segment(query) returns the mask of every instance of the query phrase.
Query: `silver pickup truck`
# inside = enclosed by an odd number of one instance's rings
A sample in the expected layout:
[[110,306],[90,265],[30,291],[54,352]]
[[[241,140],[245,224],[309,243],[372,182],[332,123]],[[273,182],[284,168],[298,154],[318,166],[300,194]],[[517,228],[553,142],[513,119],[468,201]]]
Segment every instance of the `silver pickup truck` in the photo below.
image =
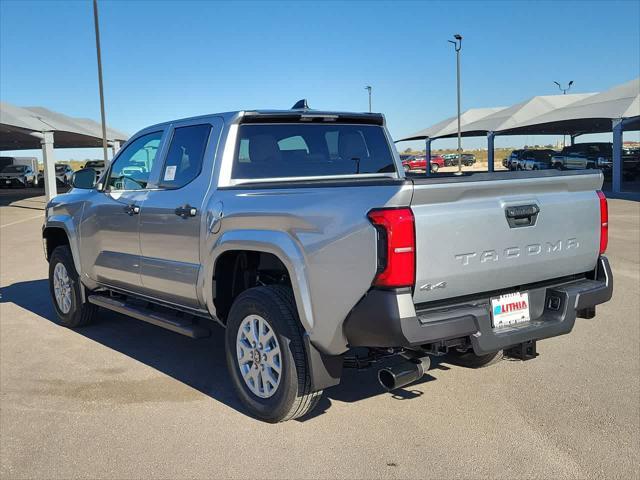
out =
[[612,144],[605,142],[593,142],[589,143],[580,143],[563,147],[561,152],[554,154],[551,158],[551,164],[553,168],[562,169],[599,169],[610,172],[612,167]]
[[396,354],[379,372],[380,384],[391,390],[418,380],[429,367],[429,356],[447,354],[462,365],[484,366],[506,356],[535,357],[535,341],[571,332],[576,317],[593,318],[596,305],[611,299],[613,277],[604,253],[607,245],[607,201],[599,190],[604,179],[599,171],[554,171],[478,173],[407,177],[381,114],[326,112],[303,108],[283,111],[244,111],[216,114],[159,124],[140,131],[124,145],[97,183],[93,169],[76,171],[72,190],[47,204],[43,236],[53,302],[61,324],[72,328],[87,325],[105,308],[196,338],[222,332],[214,324],[225,327],[226,357],[232,383],[246,410],[263,421],[276,422],[303,416],[317,404],[323,389],[338,384],[344,367],[367,365]]

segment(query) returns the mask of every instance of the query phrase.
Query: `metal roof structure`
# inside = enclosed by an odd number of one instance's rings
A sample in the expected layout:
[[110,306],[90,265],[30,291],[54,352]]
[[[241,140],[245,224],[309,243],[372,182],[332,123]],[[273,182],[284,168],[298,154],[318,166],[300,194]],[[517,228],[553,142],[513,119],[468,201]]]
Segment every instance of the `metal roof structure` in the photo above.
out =
[[[578,101],[586,99],[596,94],[588,93],[586,94],[553,95],[543,96],[535,96],[513,106],[503,109],[474,122],[462,126],[461,131],[463,136],[480,136],[492,132],[498,133],[502,135],[511,130],[520,126],[524,123],[532,120],[542,115],[568,106]],[[447,135],[440,134],[437,138],[443,138],[456,136],[457,132],[453,132]]]
[[[406,137],[396,140],[396,142],[414,140],[419,140],[429,138],[440,138],[449,135],[455,135],[457,132],[457,116],[453,116],[430,127],[426,128]],[[461,126],[463,127],[467,125],[478,121],[488,116],[505,109],[507,107],[493,107],[491,108],[473,108],[466,111],[461,114]]]
[[[581,134],[611,132],[613,119],[625,119],[625,130],[635,130],[640,128],[640,77],[600,93],[536,96],[510,107],[470,109],[461,115],[461,132],[463,136],[480,136],[492,132],[501,135],[534,134],[568,134],[577,135]],[[439,123],[396,141],[445,138],[457,136],[457,117],[451,117]]]
[[[90,148],[102,146],[102,134],[100,124],[90,119],[75,118],[40,107],[20,107],[0,101],[0,150],[41,149],[40,133],[45,132],[54,132],[54,148]],[[130,135],[107,127],[107,137],[108,141],[124,142]]]
[[636,130],[640,128],[640,77],[605,91],[588,97],[561,108],[556,109],[514,125],[510,133],[517,134],[580,134],[612,132],[612,120],[625,119],[625,130]]
[[[537,96],[507,108],[485,109],[470,109],[461,116],[461,136],[487,136],[488,171],[494,171],[494,140],[497,135],[570,135],[572,144],[576,136],[585,134],[613,132],[613,163],[612,188],[615,193],[621,192],[622,174],[622,147],[623,131],[640,130],[640,77],[600,93],[542,96]],[[457,135],[457,117],[451,117],[433,126],[395,141],[426,140],[427,167],[424,174],[430,176],[431,142],[436,139],[453,137]]]

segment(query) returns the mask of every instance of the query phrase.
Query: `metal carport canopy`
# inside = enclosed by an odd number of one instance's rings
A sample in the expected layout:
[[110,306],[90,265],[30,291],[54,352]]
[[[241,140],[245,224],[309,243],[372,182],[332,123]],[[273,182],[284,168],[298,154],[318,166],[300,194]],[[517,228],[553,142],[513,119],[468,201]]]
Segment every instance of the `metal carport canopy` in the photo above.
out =
[[515,124],[499,134],[580,134],[612,132],[612,121],[625,118],[625,129],[634,130],[638,128],[640,112],[640,77],[601,93],[595,94],[566,106]]
[[[396,143],[402,141],[421,140],[429,138],[435,139],[452,132],[457,132],[457,116],[454,116],[425,129],[419,131],[411,135],[395,140]],[[473,108],[466,111],[461,114],[461,127],[474,122],[505,109],[507,107],[493,107],[491,108]]]
[[501,134],[515,135],[522,134],[568,134],[575,136],[583,134],[613,132],[613,159],[612,190],[616,193],[621,192],[622,184],[622,147],[624,130],[640,130],[640,77],[601,93],[591,96],[562,108],[541,115],[519,124]]
[[[462,136],[483,136],[490,132],[502,134],[508,131],[549,112],[552,112],[595,95],[595,93],[588,93],[584,94],[555,95],[543,96],[536,96],[532,97],[527,100],[489,115],[479,120],[465,124],[461,129]],[[450,132],[450,129],[441,131],[436,138],[445,138],[457,136],[457,131]]]
[[[40,107],[20,107],[0,101],[0,150],[13,150],[36,149],[42,148],[40,138],[31,134],[33,132],[54,132],[54,148],[90,148],[102,146],[102,136],[100,124],[88,119],[75,118]],[[129,136],[125,133],[107,127],[107,140],[113,142],[124,142]]]
[[[48,199],[53,198],[56,193],[56,185],[54,169],[55,162],[53,152],[54,147],[61,148],[94,148],[102,146],[102,134],[100,124],[88,119],[75,118],[40,107],[20,107],[4,102],[0,102],[0,150],[21,150],[42,148],[44,169],[45,192]],[[107,127],[107,139],[116,150],[121,142],[126,141],[129,136],[125,133]]]

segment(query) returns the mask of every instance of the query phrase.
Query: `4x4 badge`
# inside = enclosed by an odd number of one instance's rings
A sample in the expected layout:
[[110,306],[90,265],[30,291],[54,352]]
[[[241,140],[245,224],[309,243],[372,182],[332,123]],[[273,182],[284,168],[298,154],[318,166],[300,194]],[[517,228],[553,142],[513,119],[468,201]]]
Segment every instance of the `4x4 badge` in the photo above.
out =
[[446,280],[441,282],[433,284],[429,283],[423,285],[419,288],[422,292],[424,290],[427,291],[433,291],[431,290],[446,288],[447,284]]

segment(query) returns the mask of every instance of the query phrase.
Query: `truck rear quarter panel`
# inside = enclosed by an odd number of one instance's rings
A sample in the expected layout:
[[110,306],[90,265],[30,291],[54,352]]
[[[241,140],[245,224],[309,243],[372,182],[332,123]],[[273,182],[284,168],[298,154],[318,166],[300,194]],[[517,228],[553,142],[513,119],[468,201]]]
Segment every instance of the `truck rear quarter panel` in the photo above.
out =
[[244,249],[253,245],[256,250],[265,250],[278,255],[289,271],[301,321],[311,340],[318,348],[329,354],[340,354],[346,350],[346,339],[342,332],[342,323],[350,311],[371,286],[376,270],[376,233],[366,215],[373,208],[409,205],[412,185],[391,179],[386,184],[358,186],[358,180],[347,186],[304,185],[273,188],[261,186],[242,186],[219,189],[215,197],[224,204],[224,214],[219,235],[211,236],[210,250],[213,261],[225,251],[235,248]]

